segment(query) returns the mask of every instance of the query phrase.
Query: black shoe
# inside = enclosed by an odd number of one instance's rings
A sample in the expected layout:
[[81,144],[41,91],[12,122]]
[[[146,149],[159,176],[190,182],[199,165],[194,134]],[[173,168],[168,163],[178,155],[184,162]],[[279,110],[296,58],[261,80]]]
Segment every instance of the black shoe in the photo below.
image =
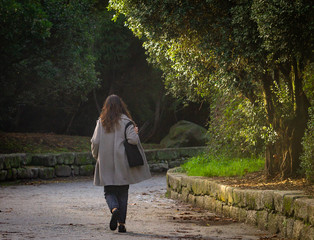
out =
[[125,225],[119,225],[118,233],[119,232],[125,233],[126,232],[126,228]]
[[112,214],[112,216],[110,222],[110,229],[114,231],[115,230],[117,229],[117,223],[119,215],[119,211],[117,210],[115,210]]

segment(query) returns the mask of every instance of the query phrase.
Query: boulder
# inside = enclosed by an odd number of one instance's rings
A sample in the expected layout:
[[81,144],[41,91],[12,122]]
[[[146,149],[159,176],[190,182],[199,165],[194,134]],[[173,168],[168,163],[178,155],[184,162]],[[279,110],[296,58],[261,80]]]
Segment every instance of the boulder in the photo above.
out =
[[169,134],[161,140],[160,144],[164,147],[168,148],[177,147],[185,147],[200,146],[204,146],[208,140],[207,130],[203,127],[191,122],[183,120],[181,120],[170,128]]

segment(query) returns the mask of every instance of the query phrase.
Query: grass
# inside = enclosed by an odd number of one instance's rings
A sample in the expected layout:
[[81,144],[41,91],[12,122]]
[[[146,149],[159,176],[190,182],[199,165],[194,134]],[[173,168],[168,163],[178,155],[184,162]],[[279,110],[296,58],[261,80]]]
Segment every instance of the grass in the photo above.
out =
[[247,173],[259,171],[264,168],[264,160],[261,158],[236,158],[224,156],[216,156],[209,154],[204,154],[192,158],[187,162],[180,167],[190,176],[204,176],[208,177],[221,176],[225,177],[238,176],[243,176]]
[[[91,143],[90,142],[91,136],[79,136],[61,135],[50,133],[10,133],[0,132],[0,154],[19,153],[49,153],[72,152],[86,152],[90,151],[91,147]],[[155,149],[160,148],[159,144],[143,144],[144,149]]]

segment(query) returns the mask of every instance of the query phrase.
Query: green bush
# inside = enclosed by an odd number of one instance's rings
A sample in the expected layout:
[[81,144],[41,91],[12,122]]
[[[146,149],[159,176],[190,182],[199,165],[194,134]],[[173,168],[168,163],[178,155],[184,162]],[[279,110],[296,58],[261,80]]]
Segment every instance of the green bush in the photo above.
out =
[[312,108],[309,108],[309,113],[310,115],[308,123],[308,127],[306,131],[302,141],[303,149],[304,150],[300,158],[301,158],[301,168],[306,177],[308,181],[314,183],[314,107],[310,107]]
[[263,169],[265,163],[262,158],[235,158],[223,156],[224,155],[217,156],[209,154],[204,154],[192,158],[187,162],[181,166],[186,173],[191,176],[204,176],[208,177],[219,176],[243,176],[247,173],[259,171]]
[[232,92],[219,92],[213,100],[214,100],[211,106],[211,113],[209,127],[209,131],[210,139],[208,143],[208,146],[211,152],[218,154],[224,153],[233,156],[245,156],[247,157],[260,155],[264,151],[265,145],[265,141],[267,137],[266,134],[269,130],[265,124],[266,120],[262,107],[262,103],[258,102],[255,107],[249,100],[244,98],[241,94],[237,94]]

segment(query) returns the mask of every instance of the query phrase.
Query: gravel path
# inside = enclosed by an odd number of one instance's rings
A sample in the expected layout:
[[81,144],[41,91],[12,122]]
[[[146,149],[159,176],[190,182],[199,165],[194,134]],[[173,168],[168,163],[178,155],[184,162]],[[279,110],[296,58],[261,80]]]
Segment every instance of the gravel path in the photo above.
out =
[[165,198],[166,186],[166,180],[165,175],[155,175],[150,179],[141,183],[130,186],[129,205],[127,219],[127,233],[112,232],[109,228],[110,214],[103,195],[103,188],[93,186],[91,178],[78,181],[56,182],[45,184],[20,185],[0,187],[0,239],[73,239],[77,240],[102,239],[108,240],[113,239],[205,239],[274,239],[267,233],[245,224],[232,221],[232,219],[220,218],[214,214],[170,199]]

